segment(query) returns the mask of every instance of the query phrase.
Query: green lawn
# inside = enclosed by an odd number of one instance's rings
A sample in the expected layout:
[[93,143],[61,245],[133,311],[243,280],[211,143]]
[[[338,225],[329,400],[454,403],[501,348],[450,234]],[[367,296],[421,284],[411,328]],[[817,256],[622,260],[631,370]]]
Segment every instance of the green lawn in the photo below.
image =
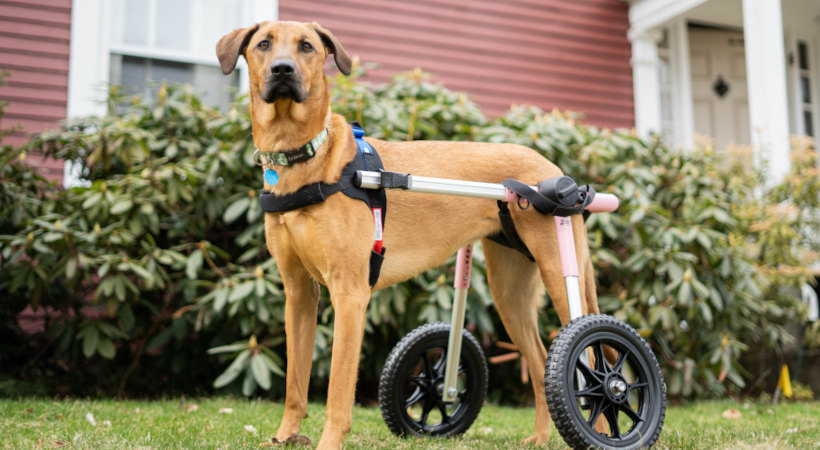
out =
[[[0,448],[257,448],[272,437],[284,407],[279,403],[248,401],[232,398],[208,398],[182,402],[178,399],[155,401],[0,399]],[[665,427],[656,448],[820,448],[820,403],[791,403],[772,406],[766,404],[720,401],[696,403],[668,408]],[[532,431],[533,409],[486,405],[474,425],[464,436],[453,440],[399,439],[391,435],[382,421],[378,408],[357,407],[354,411],[354,425],[346,441],[345,448],[513,448]],[[316,442],[320,436],[325,406],[313,403],[301,430]],[[559,434],[553,429],[550,448],[566,448]],[[722,418],[723,411],[733,408],[739,410],[743,417],[733,419]],[[86,417],[91,413],[97,425],[92,425]],[[229,407],[233,412],[218,412]]]

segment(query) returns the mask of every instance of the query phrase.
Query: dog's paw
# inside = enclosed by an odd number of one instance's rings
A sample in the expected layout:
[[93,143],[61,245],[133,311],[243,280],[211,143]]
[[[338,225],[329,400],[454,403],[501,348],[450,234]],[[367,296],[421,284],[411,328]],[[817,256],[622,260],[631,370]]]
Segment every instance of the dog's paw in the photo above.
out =
[[308,437],[303,435],[299,435],[294,433],[289,437],[283,441],[281,441],[275,437],[271,438],[271,443],[274,445],[306,447],[312,447],[312,442]]
[[550,435],[549,431],[545,433],[537,433],[521,441],[521,445],[524,446],[532,445],[537,446],[543,446],[543,447],[547,446],[549,439]]

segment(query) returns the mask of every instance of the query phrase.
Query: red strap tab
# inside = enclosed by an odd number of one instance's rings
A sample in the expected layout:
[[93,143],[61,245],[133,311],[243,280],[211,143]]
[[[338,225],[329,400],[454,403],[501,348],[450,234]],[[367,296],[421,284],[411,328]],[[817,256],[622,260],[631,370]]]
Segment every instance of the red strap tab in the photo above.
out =
[[381,253],[383,246],[383,240],[382,217],[382,208],[372,208],[372,212],[374,220],[375,229],[373,250],[377,252],[377,253]]

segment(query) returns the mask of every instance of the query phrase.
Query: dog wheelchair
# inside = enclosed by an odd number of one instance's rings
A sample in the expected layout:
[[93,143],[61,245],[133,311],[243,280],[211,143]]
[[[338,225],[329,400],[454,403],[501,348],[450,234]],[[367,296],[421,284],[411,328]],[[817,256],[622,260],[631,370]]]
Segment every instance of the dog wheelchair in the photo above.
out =
[[[583,315],[578,266],[570,215],[614,211],[620,202],[615,195],[598,193],[587,187],[580,188],[570,177],[553,178],[533,187],[513,180],[498,184],[424,177],[392,172],[357,171],[355,184],[364,189],[401,189],[416,192],[495,199],[504,202],[528,202],[543,212],[534,202],[548,202],[555,219],[559,251],[568,300],[570,322],[559,332],[548,353],[544,383],[549,410],[561,437],[573,448],[607,448],[632,449],[653,446],[661,431],[666,409],[665,387],[659,366],[649,346],[633,328],[611,316],[601,314]],[[455,272],[455,295],[451,322],[424,324],[406,335],[391,351],[382,373],[379,386],[379,403],[382,415],[390,431],[399,436],[456,436],[468,431],[483,405],[488,379],[487,360],[478,342],[464,327],[467,291],[469,287],[472,258],[472,243],[458,251]]]

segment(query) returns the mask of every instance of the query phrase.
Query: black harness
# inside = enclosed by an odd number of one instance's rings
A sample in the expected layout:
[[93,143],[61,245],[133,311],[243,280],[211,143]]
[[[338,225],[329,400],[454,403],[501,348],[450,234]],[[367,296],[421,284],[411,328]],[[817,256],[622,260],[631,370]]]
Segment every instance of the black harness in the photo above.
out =
[[358,188],[355,182],[357,171],[384,171],[384,166],[375,149],[362,139],[364,132],[361,127],[354,123],[352,127],[358,148],[353,160],[343,168],[340,178],[336,183],[330,184],[319,182],[307,185],[292,193],[284,195],[277,195],[267,190],[263,190],[259,196],[259,202],[262,210],[266,212],[283,212],[301,208],[325,201],[330,196],[339,192],[349,197],[365,202],[373,213],[376,230],[375,243],[371,252],[369,268],[369,286],[374,286],[378,280],[385,253],[383,246],[383,233],[386,215],[386,195],[384,189],[373,190]]
[[[519,207],[526,209],[531,205],[538,213],[564,217],[583,213],[585,221],[590,213],[584,209],[593,201],[596,192],[590,185],[578,186],[572,178],[567,176],[562,176],[543,181],[537,185],[538,191],[534,190],[526,184],[509,178],[501,184],[519,195]],[[498,201],[499,213],[498,213],[503,232],[487,236],[490,240],[517,250],[530,260],[535,261],[533,256],[517,232],[507,202]],[[522,197],[526,202],[526,206],[520,205]]]
[[[283,212],[298,209],[322,202],[332,195],[340,192],[349,197],[365,202],[373,214],[376,233],[369,263],[369,286],[374,286],[378,280],[385,253],[383,246],[383,233],[386,215],[386,199],[385,188],[408,188],[407,175],[384,171],[384,166],[377,152],[363,139],[364,131],[355,121],[352,126],[358,150],[352,161],[344,167],[338,182],[331,184],[319,182],[304,186],[294,193],[279,196],[265,189],[259,194],[260,208],[266,212]],[[519,195],[519,207],[525,209],[531,206],[540,213],[558,216],[567,216],[583,213],[585,220],[589,213],[584,210],[594,198],[595,192],[589,185],[579,187],[572,178],[564,176],[543,181],[537,185],[538,189],[534,190],[528,185],[513,179],[506,180],[501,184]],[[533,262],[534,258],[517,232],[509,209],[506,202],[498,200],[499,218],[503,232],[487,236],[491,240],[519,251]],[[380,189],[360,189],[361,181],[359,171],[377,171],[382,173]],[[526,205],[521,205],[521,199],[525,199]]]

